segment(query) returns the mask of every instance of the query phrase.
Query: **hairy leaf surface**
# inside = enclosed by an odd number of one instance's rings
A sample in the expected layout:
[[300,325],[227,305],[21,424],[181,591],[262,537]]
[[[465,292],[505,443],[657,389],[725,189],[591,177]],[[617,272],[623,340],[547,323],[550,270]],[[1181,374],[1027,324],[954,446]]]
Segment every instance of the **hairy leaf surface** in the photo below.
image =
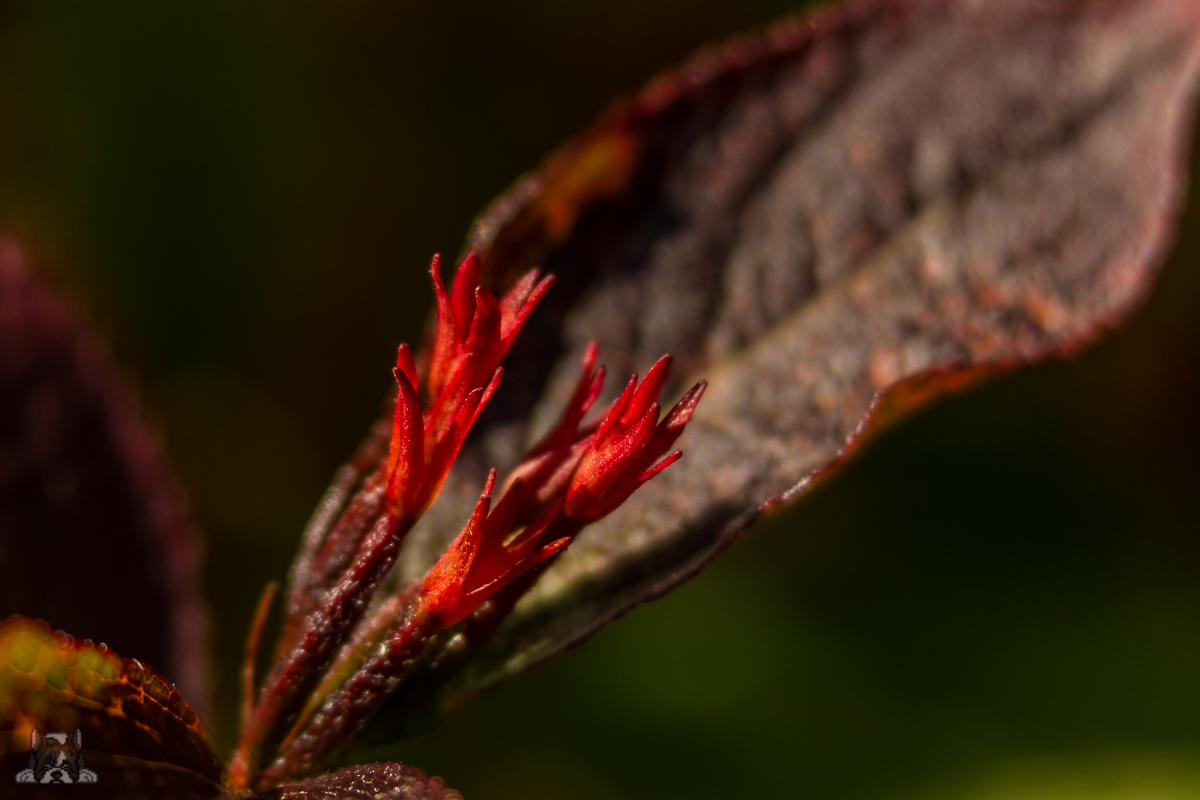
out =
[[982,377],[1079,350],[1136,309],[1153,282],[1181,198],[1197,68],[1200,8],[1182,0],[984,3],[876,0],[791,19],[763,34],[711,50],[617,106],[481,214],[468,241],[499,288],[536,263],[559,279],[508,360],[510,379],[434,510],[415,533],[398,571],[402,582],[420,576],[458,529],[488,466],[508,467],[561,403],[587,340],[597,337],[613,374],[646,369],[659,353],[672,352],[679,367],[668,394],[704,376],[712,387],[681,444],[685,458],[573,545],[479,653],[468,631],[395,701],[408,731],[434,721],[463,697],[582,641],[613,618],[689,578],[761,514],[799,498],[869,432],[946,392],[970,386]]

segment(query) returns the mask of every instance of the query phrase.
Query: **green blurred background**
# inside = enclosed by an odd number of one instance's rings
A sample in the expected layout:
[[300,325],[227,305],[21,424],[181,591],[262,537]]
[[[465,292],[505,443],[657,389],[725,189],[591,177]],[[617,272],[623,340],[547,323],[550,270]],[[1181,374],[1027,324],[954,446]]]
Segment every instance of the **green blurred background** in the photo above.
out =
[[[369,755],[411,761],[477,800],[788,796],[844,798],[1200,798],[1200,429],[1195,414],[1200,398],[1200,204],[1191,203],[1162,284],[1134,322],[1074,363],[1042,366],[942,403],[880,440],[805,504],[757,529],[694,582],[623,620],[581,648],[472,704],[427,738]],[[218,659],[216,728],[227,747],[232,739],[235,665],[252,604],[261,584],[284,573],[302,525],[332,471],[363,435],[390,383],[389,362],[397,342],[416,338],[430,301],[424,270],[432,251],[456,253],[473,213],[612,100],[701,45],[785,14],[791,5],[771,0],[596,0],[437,3],[350,0],[324,3],[0,2],[0,223],[16,232],[104,337],[142,396],[208,538],[207,579]]]

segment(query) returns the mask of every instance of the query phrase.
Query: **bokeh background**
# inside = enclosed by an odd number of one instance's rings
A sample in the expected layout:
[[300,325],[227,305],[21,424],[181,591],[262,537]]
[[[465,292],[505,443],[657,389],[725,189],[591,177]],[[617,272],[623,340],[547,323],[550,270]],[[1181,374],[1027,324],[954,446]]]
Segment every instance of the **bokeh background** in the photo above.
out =
[[[366,756],[403,759],[444,777],[471,800],[791,796],[853,798],[1200,798],[1200,284],[1200,203],[1190,202],[1162,280],[1142,314],[1077,361],[1040,367],[943,402],[883,437],[803,505],[758,528],[691,584],[625,618],[576,651],[467,706],[432,735]],[[253,601],[264,581],[283,575],[304,521],[338,462],[348,455],[380,408],[396,343],[416,338],[431,300],[424,271],[432,252],[456,253],[473,214],[606,105],[699,46],[786,14],[794,4],[767,0],[509,0],[503,3],[352,0],[345,2],[104,3],[0,1],[0,216],[99,332],[141,397],[207,536],[207,584],[218,670],[215,726],[226,747],[234,736],[235,667]]]

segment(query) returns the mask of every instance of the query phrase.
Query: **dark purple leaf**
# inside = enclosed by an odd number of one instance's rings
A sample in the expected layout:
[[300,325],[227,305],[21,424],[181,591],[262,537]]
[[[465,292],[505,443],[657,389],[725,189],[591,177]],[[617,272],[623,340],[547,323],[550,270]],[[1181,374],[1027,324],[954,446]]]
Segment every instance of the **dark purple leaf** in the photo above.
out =
[[692,576],[762,513],[798,499],[869,432],[925,402],[1000,371],[1076,352],[1136,309],[1152,284],[1180,202],[1197,69],[1200,7],[1182,0],[973,2],[876,0],[794,18],[762,34],[707,52],[618,106],[501,198],[478,219],[468,244],[483,257],[485,278],[501,289],[535,263],[559,278],[508,360],[509,380],[435,507],[413,534],[397,571],[401,585],[421,576],[462,524],[488,467],[508,468],[560,408],[588,339],[600,339],[603,360],[617,375],[644,370],[664,351],[678,359],[670,394],[705,376],[712,387],[681,444],[685,458],[572,545],[489,641],[466,632],[395,697],[392,721],[403,730],[419,729],[474,692],[578,643],[614,618]]
[[199,595],[199,543],[154,439],[142,424],[136,402],[116,378],[106,356],[68,309],[29,267],[14,241],[0,232],[0,618],[14,612],[41,618],[78,636],[109,643],[121,652],[161,668],[199,710],[206,708],[209,675],[205,636],[206,613]]
[[343,770],[331,774],[252,795],[245,800],[461,800],[461,795],[456,791],[446,788],[440,777],[429,778],[418,769],[399,763],[389,762],[366,765]]

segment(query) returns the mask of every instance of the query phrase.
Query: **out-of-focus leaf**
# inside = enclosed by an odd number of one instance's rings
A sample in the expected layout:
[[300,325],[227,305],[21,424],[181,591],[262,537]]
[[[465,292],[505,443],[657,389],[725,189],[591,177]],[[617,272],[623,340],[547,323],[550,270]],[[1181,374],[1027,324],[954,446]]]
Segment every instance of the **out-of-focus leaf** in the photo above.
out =
[[[32,729],[64,733],[81,730],[85,765],[97,774],[97,783],[86,788],[90,796],[134,800],[212,798],[226,786],[225,769],[215,754],[206,728],[178,690],[147,666],[131,659],[122,659],[110,649],[87,640],[77,640],[24,617],[13,617],[0,625],[0,773],[7,785],[27,765]],[[20,795],[60,797],[61,787],[22,786]]]
[[765,33],[705,53],[609,111],[601,121],[520,182],[480,217],[468,242],[484,258],[485,274],[500,288],[535,263],[559,277],[508,360],[510,378],[437,505],[414,533],[398,570],[402,583],[421,574],[460,527],[488,466],[508,467],[561,404],[587,339],[596,338],[614,375],[645,369],[664,351],[677,356],[674,392],[702,375],[712,386],[681,443],[685,457],[606,520],[584,533],[472,660],[469,631],[394,700],[408,730],[427,724],[464,697],[581,641],[610,620],[692,576],[764,511],[796,499],[865,435],[913,408],[995,372],[1077,351],[1132,312],[1152,285],[1181,197],[1197,70],[1200,6],[1184,0],[1027,0],[1004,2],[858,2],[787,21]]
[[456,791],[446,788],[440,777],[428,778],[424,773],[410,766],[393,762],[386,762],[355,767],[253,795],[246,800],[376,800],[383,797],[389,800],[461,800],[462,796]]
[[19,613],[46,619],[53,625],[113,646],[146,662],[162,667],[201,710],[206,707],[209,675],[205,637],[206,615],[199,592],[199,544],[153,438],[142,425],[134,400],[114,376],[106,357],[66,307],[30,269],[15,242],[0,232],[0,615]]

